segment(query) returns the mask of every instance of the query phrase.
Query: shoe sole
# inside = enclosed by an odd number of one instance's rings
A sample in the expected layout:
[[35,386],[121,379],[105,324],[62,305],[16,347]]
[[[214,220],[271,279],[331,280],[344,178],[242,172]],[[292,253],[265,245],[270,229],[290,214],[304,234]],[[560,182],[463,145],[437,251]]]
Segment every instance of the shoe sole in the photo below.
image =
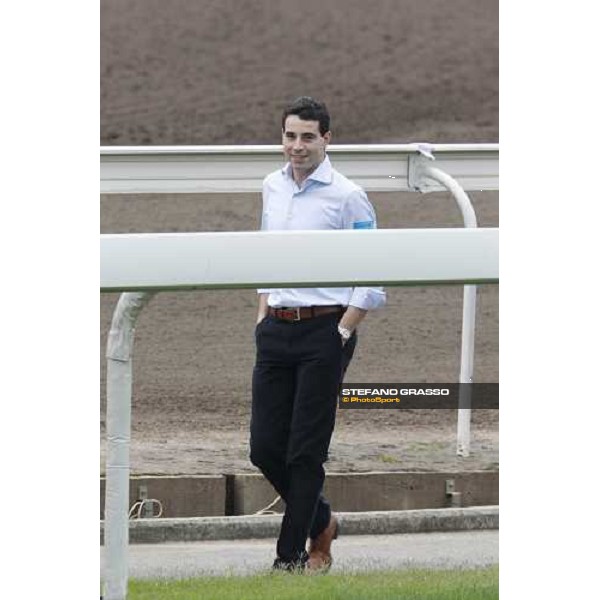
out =
[[325,566],[323,566],[317,569],[312,569],[308,568],[305,570],[305,574],[308,575],[323,575],[329,572],[331,568],[333,563],[333,559],[331,559],[329,563]]

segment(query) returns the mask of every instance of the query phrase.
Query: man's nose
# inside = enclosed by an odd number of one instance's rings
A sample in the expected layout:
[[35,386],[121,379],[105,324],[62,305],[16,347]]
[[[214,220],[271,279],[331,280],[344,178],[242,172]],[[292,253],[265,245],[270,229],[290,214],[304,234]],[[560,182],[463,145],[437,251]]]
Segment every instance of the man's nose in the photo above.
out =
[[296,138],[293,145],[293,149],[296,150],[301,150],[303,147],[303,143],[302,139],[298,137],[299,138]]

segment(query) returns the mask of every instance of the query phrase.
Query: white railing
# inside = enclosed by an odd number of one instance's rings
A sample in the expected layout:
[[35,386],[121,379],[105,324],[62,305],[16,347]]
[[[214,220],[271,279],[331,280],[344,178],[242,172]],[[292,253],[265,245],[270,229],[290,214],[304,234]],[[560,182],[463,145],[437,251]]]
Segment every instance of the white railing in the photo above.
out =
[[[101,235],[101,292],[280,287],[308,287],[374,285],[418,285],[498,282],[498,228],[455,229],[389,229],[375,230],[197,233],[111,234]],[[344,249],[344,261],[340,260],[340,248]]]
[[[101,193],[178,193],[259,192],[265,175],[284,164],[281,146],[154,146],[150,147],[101,147]],[[385,144],[381,145],[330,145],[327,150],[336,169],[368,191],[416,191],[409,167],[422,153],[434,155],[437,167],[455,179],[463,190],[498,190],[498,144],[403,144]],[[445,190],[444,185],[432,179],[420,181],[420,192]]]
[[[113,318],[107,346],[107,434],[105,540],[106,561],[105,600],[125,600],[127,584],[128,488],[132,373],[131,360],[135,319],[157,290],[334,285],[415,285],[465,283],[460,383],[472,382],[476,283],[498,283],[498,229],[492,228],[478,229],[474,210],[464,189],[498,189],[498,145],[468,146],[410,146],[330,146],[336,167],[371,191],[448,189],[453,195],[463,215],[465,229],[436,229],[351,231],[201,233],[101,235],[101,291],[123,291]],[[129,148],[102,148],[102,193],[258,191],[265,173],[281,164],[278,147]],[[469,452],[470,409],[459,409],[457,453],[466,456]],[[344,246],[345,261],[337,259],[341,240],[348,241]],[[302,260],[294,260],[294,248],[302,247]],[[311,260],[306,256],[307,248],[313,248],[318,260]],[[441,155],[434,168],[432,151]],[[273,257],[286,256],[280,264]]]

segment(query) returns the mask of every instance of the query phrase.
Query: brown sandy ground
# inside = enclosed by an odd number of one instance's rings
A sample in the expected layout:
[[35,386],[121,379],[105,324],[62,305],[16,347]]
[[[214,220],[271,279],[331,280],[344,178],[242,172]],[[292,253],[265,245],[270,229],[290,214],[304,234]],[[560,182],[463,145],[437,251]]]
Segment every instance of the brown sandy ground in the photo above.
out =
[[[128,0],[101,1],[101,143],[106,145],[278,143],[281,105],[298,94],[311,94],[326,100],[333,115],[334,143],[433,142],[494,142],[498,140],[498,3],[490,0],[375,0],[305,0],[300,4],[286,0]],[[255,295],[254,291],[158,293],[141,315],[136,334],[133,402],[132,469],[134,473],[217,473],[254,471],[247,458],[251,371],[254,358]],[[360,382],[456,382],[459,374],[462,287],[389,288],[387,308],[369,315],[361,329],[359,345],[345,381]],[[473,470],[498,468],[498,411],[473,411],[471,457],[461,460],[454,455],[456,416],[452,411],[340,410],[328,471],[403,470]],[[260,207],[259,194],[214,196],[164,195],[102,196],[101,203],[102,232],[214,231],[256,229]],[[370,194],[381,227],[461,227],[461,217],[449,193],[427,194]],[[498,382],[498,286],[482,286],[478,292],[474,381]],[[117,294],[101,296],[101,447],[105,431],[105,342]],[[471,193],[481,226],[498,226],[498,193]]]
[[129,145],[148,144],[276,144],[280,132],[277,118],[285,102],[304,93],[325,99],[333,115],[334,143],[375,143],[428,140],[438,142],[493,142],[498,136],[498,0],[301,0],[144,0],[101,0],[101,139],[103,144]]

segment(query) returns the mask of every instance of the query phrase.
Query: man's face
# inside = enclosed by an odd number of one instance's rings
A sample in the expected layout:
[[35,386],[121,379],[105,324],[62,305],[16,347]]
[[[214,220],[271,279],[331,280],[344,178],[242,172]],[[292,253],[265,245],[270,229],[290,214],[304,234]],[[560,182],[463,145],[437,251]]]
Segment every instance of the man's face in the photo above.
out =
[[286,119],[284,129],[282,133],[282,140],[285,157],[291,162],[294,173],[304,177],[311,173],[325,157],[325,150],[331,138],[331,132],[327,132],[322,136],[319,131],[319,121],[301,120],[297,115],[289,115]]

